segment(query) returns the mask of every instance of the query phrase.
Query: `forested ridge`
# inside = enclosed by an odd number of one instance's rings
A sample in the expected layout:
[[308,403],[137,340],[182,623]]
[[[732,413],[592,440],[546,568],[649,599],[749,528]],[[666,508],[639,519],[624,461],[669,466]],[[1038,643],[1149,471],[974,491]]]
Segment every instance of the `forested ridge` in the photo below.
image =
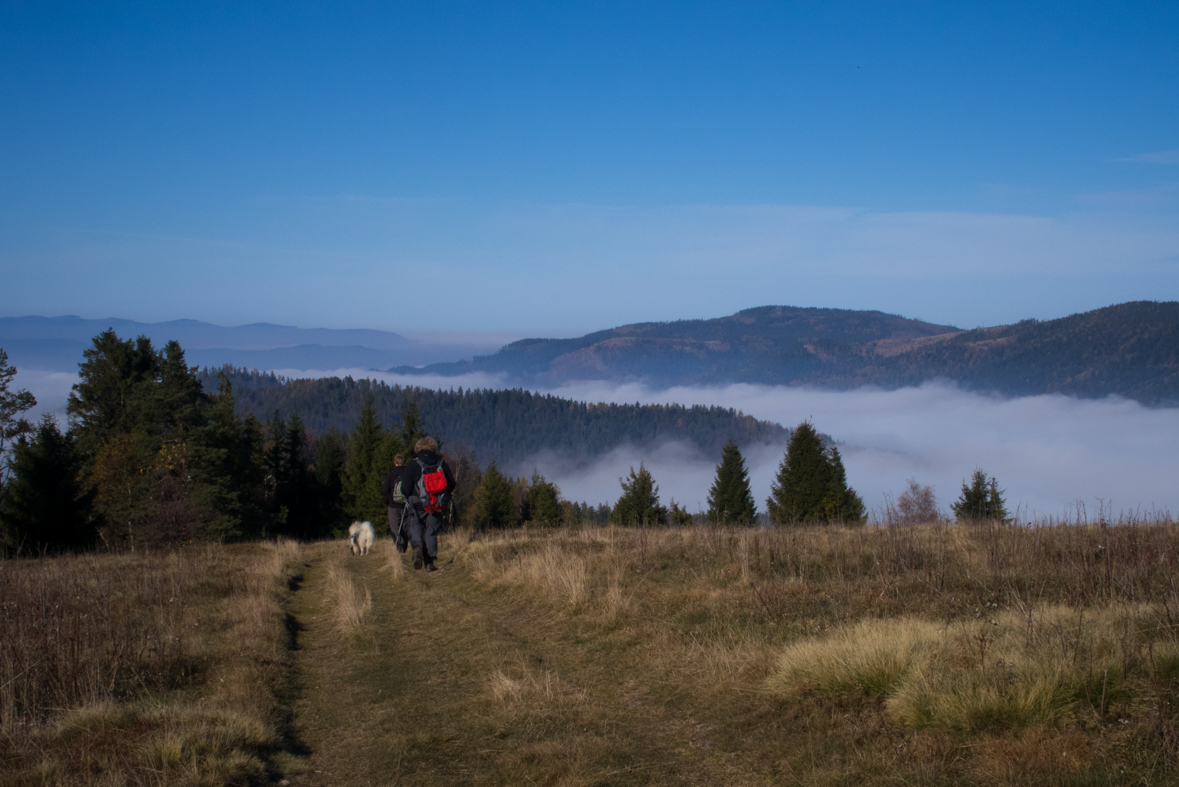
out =
[[455,364],[439,364],[422,369],[398,368],[402,373],[461,374],[475,371],[502,374],[531,383],[554,384],[571,379],[640,380],[652,385],[712,385],[736,383],[819,386],[845,390],[867,385],[895,388],[946,379],[968,388],[1015,396],[1057,393],[1083,397],[1118,395],[1154,405],[1179,404],[1179,302],[1138,301],[1106,307],[1057,319],[963,330],[876,312],[774,306],[751,309],[718,319],[628,325],[574,339],[530,339],[510,344],[495,354]]
[[252,414],[260,419],[298,415],[307,430],[322,433],[334,429],[345,433],[354,427],[366,402],[370,398],[378,421],[388,427],[399,423],[399,415],[410,402],[417,406],[423,430],[449,444],[459,443],[476,454],[481,464],[492,461],[509,466],[547,449],[589,459],[624,444],[644,446],[670,440],[690,441],[706,453],[718,455],[729,439],[742,446],[760,442],[785,443],[790,433],[778,424],[759,420],[727,407],[590,403],[522,390],[463,389],[437,390],[348,377],[288,380],[271,374],[239,369],[202,370],[202,379],[212,388],[220,372],[232,383],[238,416]]
[[860,372],[855,382],[879,381],[898,386],[916,384],[931,377],[934,372],[972,388],[997,390],[1010,395],[1060,393],[1091,398],[1116,394],[1148,404],[1174,404],[1179,402],[1179,302],[1141,302],[1122,304],[1049,321],[1025,320],[1013,325],[974,329],[944,336],[880,361]]

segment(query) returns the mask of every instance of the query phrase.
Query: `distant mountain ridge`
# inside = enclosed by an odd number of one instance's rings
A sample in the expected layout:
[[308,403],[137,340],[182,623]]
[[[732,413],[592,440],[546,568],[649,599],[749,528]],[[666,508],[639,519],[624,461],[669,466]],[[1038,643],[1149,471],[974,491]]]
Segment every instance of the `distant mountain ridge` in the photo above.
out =
[[715,319],[627,325],[573,339],[528,339],[509,344],[497,353],[468,361],[395,371],[453,375],[474,372],[499,373],[517,383],[551,385],[577,380],[642,381],[654,386],[744,383],[818,386],[845,389],[868,385],[895,388],[943,378],[970,388],[1012,395],[1060,393],[1092,398],[1117,394],[1149,404],[1179,404],[1179,302],[1138,301],[1042,322],[1029,319],[1012,325],[965,330],[872,311],[766,306]]
[[375,369],[396,365],[414,365],[469,358],[488,346],[459,342],[422,343],[392,332],[368,329],[308,329],[265,323],[228,327],[187,319],[148,324],[119,318],[85,319],[75,316],[49,317],[0,317],[0,346],[7,351],[13,364],[20,368],[75,371],[93,337],[109,328],[125,339],[145,335],[158,347],[173,339],[179,341],[190,364],[216,368],[229,363],[238,367],[267,369],[330,370],[345,368]]

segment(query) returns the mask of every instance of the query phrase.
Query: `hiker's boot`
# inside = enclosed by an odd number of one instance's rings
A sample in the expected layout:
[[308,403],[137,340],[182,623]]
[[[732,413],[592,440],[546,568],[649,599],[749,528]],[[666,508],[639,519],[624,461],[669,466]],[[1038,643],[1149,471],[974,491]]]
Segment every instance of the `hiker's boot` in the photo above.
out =
[[404,542],[396,542],[396,548],[397,552],[403,554],[408,550],[408,544]]
[[422,548],[415,546],[413,550],[413,565],[415,570],[418,570],[422,568],[424,563]]
[[438,570],[434,563],[433,562],[426,564],[426,572],[434,572]]

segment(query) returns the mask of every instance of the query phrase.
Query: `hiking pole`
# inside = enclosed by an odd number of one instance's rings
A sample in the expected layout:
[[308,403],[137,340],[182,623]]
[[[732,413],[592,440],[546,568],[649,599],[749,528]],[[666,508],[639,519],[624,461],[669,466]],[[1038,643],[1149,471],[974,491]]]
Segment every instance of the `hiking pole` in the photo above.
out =
[[402,506],[398,530],[395,539],[395,545],[402,540],[402,534],[404,529],[405,519],[405,514],[406,506]]

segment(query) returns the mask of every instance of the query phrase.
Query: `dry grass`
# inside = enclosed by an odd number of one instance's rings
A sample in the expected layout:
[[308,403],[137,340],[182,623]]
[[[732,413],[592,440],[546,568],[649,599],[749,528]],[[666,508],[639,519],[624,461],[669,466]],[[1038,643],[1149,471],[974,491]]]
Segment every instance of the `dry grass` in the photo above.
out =
[[[1179,778],[1179,596],[1176,589],[1179,527],[1166,521],[1129,526],[1044,524],[1037,527],[929,525],[881,528],[802,528],[763,530],[701,527],[677,529],[594,528],[481,534],[464,550],[462,561],[483,586],[549,605],[600,650],[631,654],[628,664],[642,663],[642,676],[619,671],[617,680],[649,680],[672,704],[685,704],[742,743],[745,755],[779,776],[806,784],[864,780],[868,783],[1138,783]],[[537,693],[536,679],[501,670],[488,681],[494,695],[506,704]],[[778,729],[778,739],[766,738],[763,729]]]
[[282,543],[236,547],[204,546],[171,553],[71,557],[0,562],[0,676],[0,781],[7,785],[128,784],[230,784],[261,780],[281,747],[286,716],[280,696],[286,691],[289,637],[281,604],[300,553],[296,544]]
[[823,636],[805,638],[786,647],[768,687],[789,696],[812,692],[835,696],[862,695],[885,698],[891,718],[910,728],[941,727],[972,732],[1026,728],[1037,724],[1052,725],[1131,716],[1149,709],[1151,674],[1169,673],[1179,662],[1179,645],[1172,636],[1159,637],[1162,608],[1135,607],[1076,610],[1060,606],[1048,606],[1028,614],[1006,611],[972,620],[941,623],[909,617],[863,620]]
[[[445,535],[440,573],[409,572],[387,538],[377,541],[377,560],[351,560],[337,542],[308,546],[308,591],[290,607],[321,618],[335,684],[315,702],[350,700],[341,718],[361,724],[373,743],[363,751],[374,780],[418,784],[653,784],[1119,785],[1179,783],[1179,564],[1179,525],[1159,522],[1120,526],[1076,524],[1029,527],[929,525],[881,528],[584,528]],[[139,558],[111,557],[0,564],[3,622],[5,729],[0,744],[0,784],[245,783],[273,778],[284,727],[281,693],[290,644],[280,606],[298,549],[249,546]],[[29,687],[10,679],[28,669],[47,670]],[[63,647],[48,627],[85,646]],[[4,651],[13,632],[23,649]],[[109,642],[86,626],[111,630]]]
[[347,569],[341,564],[348,558],[338,555],[327,563],[326,571],[328,592],[335,601],[336,623],[339,630],[343,633],[353,632],[360,626],[365,616],[372,608],[372,594],[366,582],[362,590],[356,585]]

